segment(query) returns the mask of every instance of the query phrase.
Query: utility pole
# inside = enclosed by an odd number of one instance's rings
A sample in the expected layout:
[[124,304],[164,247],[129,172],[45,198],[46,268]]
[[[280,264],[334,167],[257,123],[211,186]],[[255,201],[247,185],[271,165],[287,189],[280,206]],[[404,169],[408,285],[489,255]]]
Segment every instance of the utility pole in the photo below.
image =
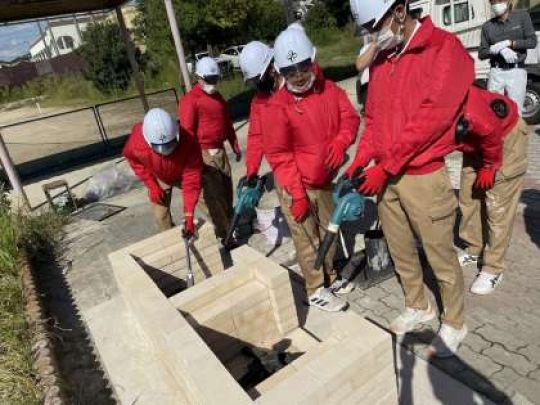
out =
[[135,57],[135,52],[133,43],[132,43],[129,31],[127,29],[123,15],[120,6],[116,6],[116,12],[117,18],[127,50],[129,59],[139,94],[145,113],[149,110],[149,105],[145,93],[143,77],[138,64]]
[[168,19],[174,42],[177,56],[181,73],[181,78],[184,84],[186,92],[191,90],[191,83],[190,76],[185,59],[185,54],[177,21],[172,0],[164,0],[165,5]]

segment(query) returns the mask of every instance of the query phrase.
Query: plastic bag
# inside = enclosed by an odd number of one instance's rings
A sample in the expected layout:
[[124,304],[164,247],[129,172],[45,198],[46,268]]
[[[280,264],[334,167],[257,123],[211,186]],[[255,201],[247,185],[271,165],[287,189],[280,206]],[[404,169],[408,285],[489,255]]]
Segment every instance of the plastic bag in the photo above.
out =
[[264,236],[266,240],[270,245],[275,246],[283,243],[285,238],[290,238],[290,230],[279,206],[269,210],[256,209],[257,221],[256,227]]
[[112,165],[92,176],[87,185],[84,197],[87,202],[95,202],[121,194],[126,192],[133,188],[137,181],[136,177],[128,167],[121,165]]

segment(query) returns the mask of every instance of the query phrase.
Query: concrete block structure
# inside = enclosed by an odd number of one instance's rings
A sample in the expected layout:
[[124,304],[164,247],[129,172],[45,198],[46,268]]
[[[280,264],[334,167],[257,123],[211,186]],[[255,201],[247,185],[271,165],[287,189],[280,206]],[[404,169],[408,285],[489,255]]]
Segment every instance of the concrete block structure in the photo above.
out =
[[[218,405],[267,404],[395,404],[399,403],[393,342],[391,335],[365,319],[351,312],[332,314],[311,310],[296,302],[289,272],[246,245],[232,251],[232,266],[226,265],[210,226],[203,226],[193,248],[200,256],[196,261],[196,285],[188,289],[181,282],[186,273],[185,254],[179,228],[168,231],[111,254],[109,258],[123,299],[136,322],[148,348],[148,356],[167,376],[160,384],[166,385],[159,403]],[[289,356],[289,360],[261,378],[245,383],[255,363],[250,353],[263,353],[262,358],[279,353]],[[428,386],[413,390],[416,395],[423,395],[424,403],[433,403]]]

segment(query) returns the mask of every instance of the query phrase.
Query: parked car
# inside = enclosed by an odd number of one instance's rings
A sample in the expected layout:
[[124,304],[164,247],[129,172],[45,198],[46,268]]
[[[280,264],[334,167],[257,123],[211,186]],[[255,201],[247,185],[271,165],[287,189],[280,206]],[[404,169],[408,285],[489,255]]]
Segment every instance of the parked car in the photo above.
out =
[[240,45],[236,46],[232,46],[224,50],[218,57],[222,59],[231,61],[232,64],[234,69],[240,69],[239,61],[239,57],[241,52],[244,47],[244,45]]
[[[234,67],[232,61],[225,59],[221,57],[216,57],[218,58],[214,58],[218,64],[222,76],[226,76],[233,71]],[[201,59],[205,57],[210,57],[210,54],[207,52],[200,52],[195,54],[190,58],[186,62],[189,73],[194,74],[195,72],[195,66],[197,62]]]

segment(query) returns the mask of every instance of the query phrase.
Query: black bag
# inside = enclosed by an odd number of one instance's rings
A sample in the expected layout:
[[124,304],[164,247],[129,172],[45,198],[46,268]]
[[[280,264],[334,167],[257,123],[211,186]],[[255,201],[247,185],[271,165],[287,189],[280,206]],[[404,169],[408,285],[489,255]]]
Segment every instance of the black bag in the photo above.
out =
[[367,231],[364,237],[365,243],[366,263],[364,271],[358,276],[357,283],[361,289],[366,289],[392,277],[395,273],[395,268],[388,247],[385,237],[378,221],[375,229]]

